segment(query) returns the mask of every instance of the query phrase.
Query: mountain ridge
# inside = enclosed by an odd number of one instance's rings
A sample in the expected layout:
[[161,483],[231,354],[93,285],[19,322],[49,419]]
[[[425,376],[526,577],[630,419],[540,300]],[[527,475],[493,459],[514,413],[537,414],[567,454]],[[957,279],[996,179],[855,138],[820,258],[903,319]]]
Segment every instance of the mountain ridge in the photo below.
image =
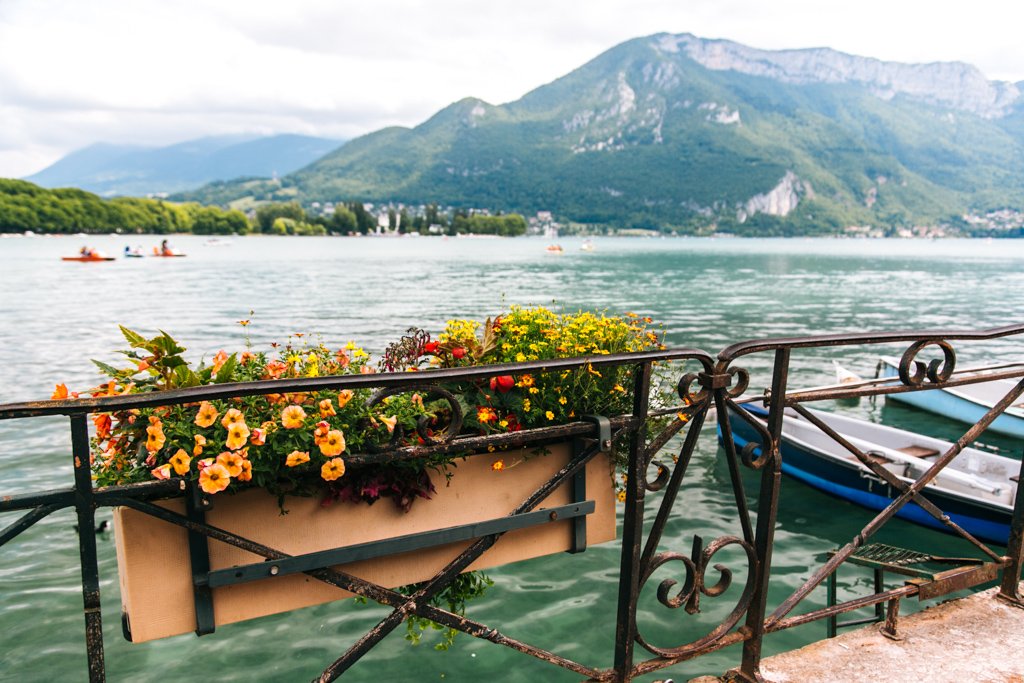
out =
[[341,145],[342,141],[295,134],[282,134],[267,136],[237,134],[203,137],[163,146],[120,145],[100,142],[72,152],[45,169],[26,177],[28,181],[50,188],[73,186],[105,196],[165,194],[196,188],[215,180],[229,180],[243,176],[267,176],[275,172],[284,175],[299,169]]
[[897,225],[954,220],[968,210],[1019,205],[1024,172],[1024,107],[1017,84],[986,80],[973,66],[947,62],[911,66],[850,55],[826,48],[767,52],[728,41],[665,33],[625,41],[558,79],[534,89],[516,101],[495,106],[473,97],[451,103],[414,128],[389,128],[360,137],[294,173],[272,181],[221,184],[180,197],[227,205],[243,196],[258,200],[429,202],[529,213],[547,209],[570,221],[672,229],[685,232],[732,231],[774,234],[781,230],[828,232],[854,225]]

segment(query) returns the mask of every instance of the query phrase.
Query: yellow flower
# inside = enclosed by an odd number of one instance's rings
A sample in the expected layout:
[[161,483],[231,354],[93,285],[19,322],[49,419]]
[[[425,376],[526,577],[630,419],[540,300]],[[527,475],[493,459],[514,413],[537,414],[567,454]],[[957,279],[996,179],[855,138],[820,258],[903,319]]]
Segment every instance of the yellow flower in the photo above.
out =
[[283,427],[287,429],[297,429],[303,427],[303,422],[306,417],[306,413],[301,406],[292,404],[285,408],[282,412],[281,418]]
[[492,470],[496,471],[500,471],[504,469],[505,465],[503,461],[499,459],[492,464]]
[[531,402],[528,398],[523,400],[523,410],[527,412],[531,411]]
[[202,469],[200,473],[199,480],[200,489],[209,494],[215,494],[226,489],[230,482],[230,475],[227,469],[223,465],[217,464],[212,464]]
[[345,450],[346,445],[344,436],[342,430],[332,430],[327,433],[325,438],[320,442],[319,446],[322,454],[328,457],[339,455]]
[[619,502],[625,502],[626,498],[626,491],[624,490],[619,490],[617,494],[617,498]]
[[309,461],[310,459],[308,452],[296,450],[287,455],[286,464],[289,467],[295,467]]
[[530,394],[535,394],[539,393],[539,388],[535,386],[531,386],[528,390]]
[[191,458],[184,449],[179,448],[177,452],[170,458],[169,463],[178,475],[184,475],[189,471]]
[[397,416],[390,416],[386,417],[379,417],[380,421],[384,423],[389,433],[393,433],[397,422]]
[[345,471],[345,464],[342,458],[336,457],[324,463],[321,468],[321,478],[327,481],[333,481],[344,475]]
[[204,428],[210,427],[215,421],[219,413],[217,410],[211,403],[205,401],[201,403],[194,421],[197,426]]
[[231,450],[236,450],[244,446],[250,434],[250,430],[244,422],[232,422],[228,427],[228,436],[226,440],[226,447]]
[[230,452],[223,452],[217,456],[216,464],[223,466],[231,477],[237,477],[241,474],[244,460],[239,454]]
[[221,421],[222,426],[229,429],[231,425],[236,422],[244,422],[244,417],[240,410],[231,407],[225,414]]
[[568,402],[566,397],[565,396],[561,396],[558,400],[558,402],[562,405],[566,405],[567,401]]
[[197,434],[194,435],[195,445],[193,448],[193,456],[197,456],[201,454],[207,442],[206,438],[202,435]]
[[545,412],[545,417],[549,420],[553,420],[555,416],[553,412],[549,410]]
[[337,415],[330,398],[320,400],[319,405],[320,416],[324,418]]

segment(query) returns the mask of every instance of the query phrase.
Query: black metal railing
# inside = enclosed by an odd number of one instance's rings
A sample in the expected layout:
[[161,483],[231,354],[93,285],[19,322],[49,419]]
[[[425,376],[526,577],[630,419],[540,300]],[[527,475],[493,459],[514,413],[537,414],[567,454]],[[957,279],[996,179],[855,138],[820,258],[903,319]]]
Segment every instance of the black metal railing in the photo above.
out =
[[[731,346],[715,356],[689,349],[406,373],[307,378],[217,385],[146,394],[0,405],[0,419],[61,415],[69,417],[75,480],[70,488],[0,496],[0,512],[22,511],[23,515],[0,532],[0,547],[54,512],[72,507],[77,514],[89,679],[105,681],[99,574],[94,519],[99,507],[126,506],[188,530],[194,554],[200,554],[207,539],[215,539],[273,561],[280,571],[300,572],[392,608],[389,614],[327,667],[318,681],[338,678],[410,616],[421,617],[529,655],[594,681],[626,681],[742,642],[742,657],[728,680],[758,682],[765,635],[817,620],[833,623],[838,614],[886,603],[893,633],[901,598],[933,597],[988,581],[1001,573],[1000,598],[1024,606],[1018,587],[1024,558],[1024,493],[1017,487],[1006,553],[1000,552],[966,532],[924,494],[928,485],[977,437],[1024,394],[1024,366],[1007,363],[995,371],[956,372],[956,344],[988,344],[1007,339],[1007,355],[1022,355],[1011,345],[1020,341],[1024,324],[976,332],[960,331],[895,332],[752,340]],[[368,388],[387,393],[430,390],[445,392],[459,384],[507,374],[560,372],[590,366],[631,368],[633,407],[626,415],[594,416],[571,423],[486,436],[448,435],[424,446],[387,448],[383,453],[346,454],[350,463],[538,445],[574,438],[579,443],[568,463],[517,506],[508,518],[478,529],[438,529],[378,544],[371,550],[377,557],[460,539],[472,542],[410,596],[336,569],[346,548],[296,557],[208,524],[191,503],[182,515],[154,503],[158,499],[191,494],[184,480],[175,479],[122,486],[95,487],[90,473],[89,414],[253,395]],[[433,605],[430,601],[509,530],[546,521],[536,510],[552,491],[572,480],[592,458],[616,445],[628,455],[612,668],[576,661],[508,636],[491,626]],[[847,543],[833,552],[793,593],[769,613],[768,594],[781,487],[783,428],[786,414],[799,415],[849,451],[868,472],[893,490],[893,499]],[[804,407],[807,403],[950,388],[999,378],[1019,381],[914,481],[898,478]],[[868,562],[869,539],[912,501],[983,556],[977,561],[887,590],[879,580],[872,594],[796,615],[793,610],[845,563]],[[732,487],[739,533],[706,540],[695,537],[690,554],[663,548],[662,540],[701,438],[715,438],[702,429],[711,416],[716,420]],[[682,583],[663,579],[655,589],[660,605],[698,617],[702,601],[729,594],[734,570],[745,571],[745,583],[728,615],[695,640],[671,646],[657,645],[642,632],[636,616],[640,597],[663,568],[675,568],[686,576]],[[865,351],[879,345],[904,347],[898,377],[799,391],[788,390],[794,352],[825,358],[835,349]],[[741,406],[750,400],[751,372],[740,360],[771,375],[759,399],[767,410],[764,421],[753,419]],[[664,377],[681,363],[696,371],[673,378],[678,404],[653,401]],[[204,590],[196,590],[197,633],[212,631]],[[233,580],[192,563],[198,589]],[[737,448],[730,417],[738,418],[758,436]],[[744,482],[745,471],[759,478],[755,521]],[[716,561],[716,555],[729,547],[745,566],[730,568]],[[673,463],[654,458],[673,443]],[[254,578],[239,570],[240,581]]]

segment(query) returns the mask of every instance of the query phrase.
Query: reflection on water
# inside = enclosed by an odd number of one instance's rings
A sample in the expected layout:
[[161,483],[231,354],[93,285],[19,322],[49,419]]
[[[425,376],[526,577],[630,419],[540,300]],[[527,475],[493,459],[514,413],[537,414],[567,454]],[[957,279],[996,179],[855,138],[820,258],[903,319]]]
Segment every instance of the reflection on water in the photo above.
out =
[[[0,402],[47,398],[58,381],[82,388],[99,380],[88,359],[116,360],[113,350],[123,347],[117,323],[151,334],[159,327],[180,339],[195,359],[250,341],[257,347],[297,332],[318,334],[331,346],[353,339],[376,351],[415,324],[437,333],[448,317],[491,317],[511,304],[546,304],[569,310],[636,311],[664,323],[668,345],[715,351],[741,339],[837,332],[933,328],[985,328],[1024,320],[1024,242],[674,239],[596,239],[594,252],[580,252],[578,240],[563,239],[564,255],[548,255],[541,240],[274,238],[236,238],[230,247],[206,248],[204,238],[175,237],[171,242],[189,255],[183,259],[129,259],[106,263],[63,263],[57,257],[77,251],[86,238],[0,239]],[[213,637],[183,636],[133,647],[120,637],[118,594],[112,537],[99,537],[109,680],[309,680],[387,612],[379,607],[338,603],[221,628]],[[85,677],[77,542],[70,513],[54,515],[4,548],[0,560],[0,623],[6,656],[0,680],[77,680]],[[488,598],[470,607],[472,616],[509,634],[588,664],[611,665],[619,546],[609,543],[572,558],[552,557],[521,563],[490,572],[497,581]],[[523,655],[463,637],[448,654],[404,645],[401,628],[348,675],[348,680],[577,680],[579,676],[540,664]],[[808,564],[851,538],[868,519],[868,512],[784,479],[773,571],[772,604],[782,601],[809,573]],[[709,427],[688,472],[661,549],[688,553],[695,533],[706,539],[739,532],[727,471]],[[9,493],[66,485],[72,481],[66,421],[55,419],[0,422],[0,492]],[[723,550],[720,559],[737,572],[730,594],[702,601],[699,617],[658,605],[650,584],[637,619],[646,639],[660,646],[676,646],[702,636],[729,612],[745,577],[741,555]],[[903,350],[880,347],[794,353],[791,386],[831,383],[833,357],[862,376],[872,376],[877,355]],[[963,433],[929,415],[879,400],[832,408],[949,439]],[[964,550],[946,537],[896,520],[876,540],[922,546],[954,555]],[[677,679],[734,666],[740,653],[734,648],[669,671]],[[962,347],[964,363],[1020,357],[1011,341]],[[824,635],[824,625],[811,625],[768,638],[767,651],[787,649]],[[90,245],[114,254],[141,240],[108,236],[87,238]],[[750,357],[742,363],[754,372],[753,388],[767,386],[771,358]],[[864,590],[862,578],[847,569],[840,581],[841,596]],[[684,569],[669,562],[654,579],[685,580]],[[984,439],[1019,456],[1020,445],[986,435]],[[819,590],[801,609],[820,607],[825,597]],[[746,491],[757,494],[757,478],[747,474]],[[248,331],[236,324],[252,312]]]

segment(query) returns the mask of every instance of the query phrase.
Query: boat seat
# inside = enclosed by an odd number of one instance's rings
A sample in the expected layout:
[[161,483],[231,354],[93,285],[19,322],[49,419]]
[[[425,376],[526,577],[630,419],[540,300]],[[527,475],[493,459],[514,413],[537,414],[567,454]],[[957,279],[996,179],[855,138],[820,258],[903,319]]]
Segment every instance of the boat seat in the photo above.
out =
[[940,454],[938,450],[930,447],[915,445],[906,447],[895,449],[908,455],[920,458],[926,458],[938,456]]
[[885,465],[894,463],[894,460],[879,452],[875,451],[867,451],[865,454],[866,458],[872,463]]

